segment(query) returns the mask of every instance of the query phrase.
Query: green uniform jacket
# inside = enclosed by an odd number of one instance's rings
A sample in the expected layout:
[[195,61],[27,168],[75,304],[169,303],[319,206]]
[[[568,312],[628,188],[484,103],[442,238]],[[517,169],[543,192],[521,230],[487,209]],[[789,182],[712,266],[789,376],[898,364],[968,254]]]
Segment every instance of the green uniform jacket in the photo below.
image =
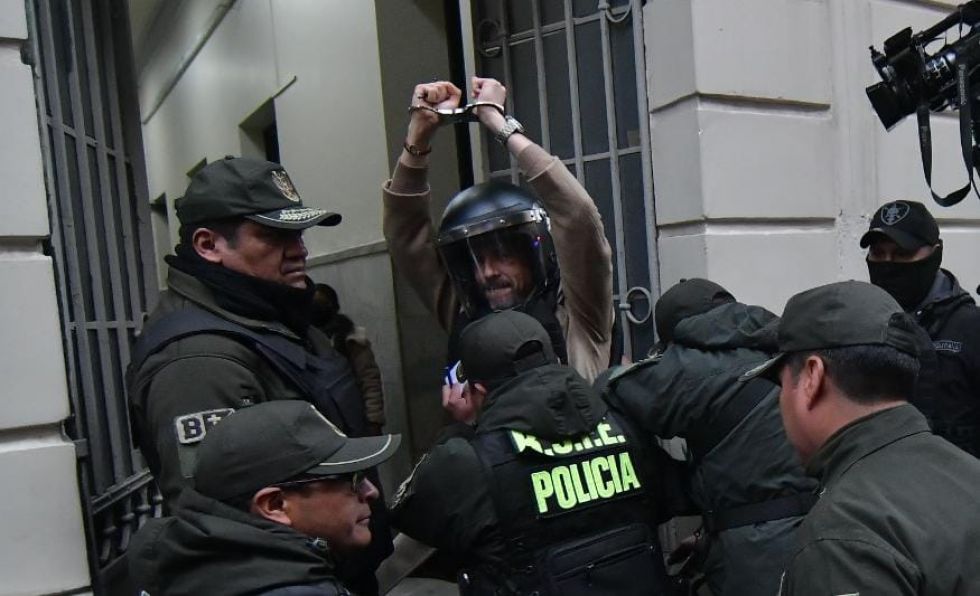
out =
[[[285,379],[258,353],[236,340],[222,335],[201,333],[174,341],[146,359],[142,366],[128,374],[127,387],[133,424],[138,444],[165,498],[172,503],[186,483],[192,471],[194,450],[208,428],[235,409],[274,399],[306,399],[301,391]],[[158,306],[150,316],[147,325],[169,313],[192,304],[253,330],[283,335],[296,342],[304,342],[284,325],[274,322],[252,320],[221,309],[205,286],[192,276],[171,267],[168,277],[169,291],[163,293]],[[316,354],[331,353],[334,349],[325,335],[311,327],[305,345]]]
[[[693,431],[706,428],[742,385],[738,377],[764,360],[776,349],[774,328],[777,317],[761,307],[732,302],[683,320],[676,327],[674,341],[658,356],[613,374],[605,393],[610,406],[634,422],[640,431],[665,438],[686,437]],[[691,470],[691,496],[700,511],[718,511],[815,489],[815,483],[808,477],[785,436],[778,407],[778,390],[774,389]],[[795,547],[795,533],[801,518],[797,516],[724,530],[713,536],[704,569],[713,594],[717,596],[769,596],[777,592],[780,576]]]
[[820,499],[806,518],[799,532],[800,546],[787,569],[779,594],[789,596],[860,594],[864,596],[966,596],[980,593],[980,461],[930,433],[926,419],[912,405],[903,405],[869,415],[846,426],[829,439],[808,464],[807,472],[821,479]]
[[316,541],[285,526],[237,509],[188,489],[182,493],[175,516],[151,520],[135,535],[127,553],[131,575],[138,590],[144,590],[152,596],[203,595],[220,596],[267,595],[286,596],[334,596],[350,594],[335,577],[331,558],[324,541]]

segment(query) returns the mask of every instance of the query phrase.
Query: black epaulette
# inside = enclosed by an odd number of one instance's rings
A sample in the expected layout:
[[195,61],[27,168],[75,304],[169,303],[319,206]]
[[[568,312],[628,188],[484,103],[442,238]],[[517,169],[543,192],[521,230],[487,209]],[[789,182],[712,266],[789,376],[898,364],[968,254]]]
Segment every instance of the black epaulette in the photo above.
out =
[[608,377],[607,387],[613,385],[621,378],[636,371],[656,364],[660,362],[663,356],[663,352],[656,352],[653,354],[643,359],[628,365],[622,365],[614,368],[613,372]]

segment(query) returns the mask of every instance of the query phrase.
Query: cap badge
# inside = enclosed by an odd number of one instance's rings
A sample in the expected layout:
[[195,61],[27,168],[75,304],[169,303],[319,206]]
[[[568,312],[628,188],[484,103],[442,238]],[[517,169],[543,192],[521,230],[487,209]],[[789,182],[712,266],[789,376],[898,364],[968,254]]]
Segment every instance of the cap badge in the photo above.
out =
[[284,170],[277,170],[272,172],[272,176],[274,184],[287,199],[296,202],[300,202],[300,197],[288,175]]
[[880,215],[881,218],[884,223],[889,226],[894,225],[906,217],[910,211],[910,208],[908,204],[901,202],[893,202],[882,207]]

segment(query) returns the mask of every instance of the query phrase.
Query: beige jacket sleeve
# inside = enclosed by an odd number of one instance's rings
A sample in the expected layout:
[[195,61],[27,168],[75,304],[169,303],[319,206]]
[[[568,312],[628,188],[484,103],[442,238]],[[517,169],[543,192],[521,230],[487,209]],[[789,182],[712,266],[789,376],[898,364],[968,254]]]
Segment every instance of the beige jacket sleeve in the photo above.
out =
[[[551,231],[561,272],[561,292],[564,300],[556,313],[565,332],[569,364],[589,381],[608,366],[613,317],[611,252],[597,208],[585,189],[560,161],[536,145],[530,145],[517,156],[519,166],[540,198],[551,219]],[[383,187],[384,210],[383,229],[396,270],[406,277],[427,308],[436,315],[443,329],[448,331],[458,307],[452,284],[440,261],[433,240],[434,234],[429,212],[430,193],[426,169],[409,167],[398,162],[392,177]]]
[[613,323],[611,251],[597,207],[588,193],[558,158],[549,154],[537,145],[530,145],[518,155],[518,164],[539,196],[551,220],[551,231],[561,272],[561,290],[564,299],[557,314],[565,332],[569,364],[590,382],[609,365],[612,328]]
[[427,181],[427,169],[409,167],[399,162],[396,166],[391,179],[383,185],[383,231],[396,271],[406,278],[427,309],[436,316],[442,328],[448,332],[458,309],[458,304],[451,281],[443,266],[435,247],[433,227],[429,212],[430,204],[430,188]]

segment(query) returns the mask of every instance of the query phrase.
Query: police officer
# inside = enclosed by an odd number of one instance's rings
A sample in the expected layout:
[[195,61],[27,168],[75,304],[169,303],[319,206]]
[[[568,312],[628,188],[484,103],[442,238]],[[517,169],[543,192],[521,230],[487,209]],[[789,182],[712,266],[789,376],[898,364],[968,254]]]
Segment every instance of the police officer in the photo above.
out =
[[861,248],[867,248],[867,264],[871,282],[887,291],[908,312],[912,314],[931,339],[933,353],[921,351],[922,372],[917,391],[911,402],[923,411],[935,432],[975,456],[980,456],[980,312],[971,296],[961,287],[953,274],[941,268],[943,245],[935,219],[921,203],[910,201],[889,202],[877,210],[860,242]]
[[777,375],[782,385],[779,404],[787,435],[811,475],[820,479],[820,497],[800,527],[798,547],[786,571],[780,593],[786,596],[841,594],[942,596],[980,594],[980,518],[976,516],[977,495],[980,490],[980,461],[931,433],[925,419],[917,409],[907,404],[917,372],[915,324],[889,294],[867,283],[851,281],[825,285],[791,297],[778,327],[779,354],[751,374]]
[[[306,273],[303,231],[315,225],[330,226],[340,223],[341,215],[305,206],[287,173],[279,164],[248,158],[226,158],[205,166],[193,176],[184,196],[176,203],[180,241],[173,256],[168,256],[168,286],[137,341],[127,374],[127,388],[137,443],[168,504],[172,505],[192,474],[196,447],[211,428],[234,410],[276,399],[301,399],[313,404],[349,436],[363,436],[368,432],[363,400],[346,360],[334,350],[326,336],[309,325],[313,285]],[[375,589],[373,568],[391,552],[391,540],[384,526],[384,506],[375,506],[375,543],[362,559],[345,563],[345,571],[358,576],[357,589],[369,593]]]
[[535,194],[509,183],[493,182],[476,185],[458,194],[447,206],[437,233],[433,232],[429,212],[430,192],[427,180],[428,155],[441,118],[434,110],[458,108],[462,92],[451,83],[437,82],[417,85],[413,97],[413,109],[404,147],[390,180],[384,186],[384,232],[395,267],[410,280],[412,287],[450,335],[449,363],[459,361],[459,334],[467,323],[495,310],[516,308],[534,316],[548,331],[555,353],[589,381],[608,366],[613,319],[611,253],[596,206],[583,187],[557,157],[548,154],[528,138],[519,122],[503,112],[507,91],[497,80],[474,77],[471,89],[476,115],[487,131],[514,156]]
[[778,318],[763,307],[741,304],[721,285],[704,279],[688,279],[667,290],[655,305],[655,322],[662,347],[656,356],[612,373],[605,395],[613,410],[636,422],[640,431],[665,438],[680,437],[686,440],[692,497],[705,521],[698,541],[685,541],[672,558],[687,554],[701,560],[707,584],[715,596],[773,595],[794,547],[796,528],[812,502],[813,481],[807,478],[782,429],[777,403],[778,387],[767,380],[740,381],[739,376],[754,363],[765,361],[776,349],[773,325]]
[[348,439],[306,401],[280,400],[259,404],[233,413],[206,435],[200,446],[193,487],[183,490],[173,517],[150,520],[135,536],[127,554],[135,587],[155,596],[186,594],[333,596],[351,594],[337,577],[334,556],[363,549],[371,542],[370,505],[380,494],[364,473],[393,455],[401,441],[398,435]]
[[654,525],[668,517],[662,494],[671,481],[647,454],[646,445],[613,414],[575,371],[558,364],[547,332],[534,318],[517,311],[501,311],[469,324],[459,340],[466,386],[462,399],[474,401],[479,415],[471,432],[447,438],[423,458],[397,495],[393,509],[394,524],[409,536],[458,556],[464,568],[459,577],[461,592],[476,594],[663,594],[666,578]]

